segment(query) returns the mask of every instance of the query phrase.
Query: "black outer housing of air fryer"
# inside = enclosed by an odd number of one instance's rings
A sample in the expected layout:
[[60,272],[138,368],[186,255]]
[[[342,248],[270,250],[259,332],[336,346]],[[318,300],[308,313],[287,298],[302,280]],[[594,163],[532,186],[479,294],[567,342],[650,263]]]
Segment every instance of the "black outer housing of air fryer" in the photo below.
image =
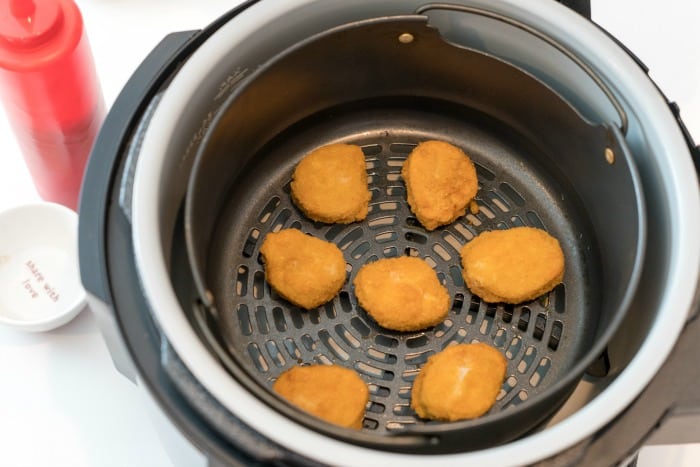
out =
[[[209,461],[210,465],[314,465],[313,461],[290,451],[252,430],[217,402],[186,368],[149,314],[149,305],[141,292],[133,249],[128,201],[123,194],[133,180],[132,165],[126,156],[129,149],[138,144],[137,130],[149,108],[158,98],[158,93],[185,60],[217,29],[257,1],[251,0],[234,9],[203,30],[174,33],[164,38],[134,73],[111,108],[95,144],[84,179],[79,211],[80,265],[83,284],[88,293],[105,305],[93,309],[102,330],[115,362],[123,373],[145,386],[170,420]],[[698,317],[698,294],[683,331],[667,361],[649,385],[615,420],[591,437],[535,465],[614,465],[634,454],[656,432],[663,432],[666,425],[679,426],[678,420],[697,419],[700,391],[695,382],[700,380],[700,368],[687,362],[700,338],[700,321]],[[677,118],[697,167],[700,159],[700,152],[680,119],[677,104],[669,103],[670,110]],[[590,17],[590,2],[573,0],[561,2]],[[688,438],[674,441],[697,441],[697,433],[688,433]]]

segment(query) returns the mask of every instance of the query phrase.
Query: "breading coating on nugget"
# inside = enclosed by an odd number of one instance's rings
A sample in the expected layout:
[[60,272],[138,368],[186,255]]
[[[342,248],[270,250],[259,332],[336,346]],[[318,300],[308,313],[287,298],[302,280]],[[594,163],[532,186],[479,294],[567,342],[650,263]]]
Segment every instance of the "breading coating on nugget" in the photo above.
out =
[[418,145],[411,153],[404,163],[401,173],[406,185],[408,203],[420,223],[428,230],[433,230],[440,226],[449,224],[465,213],[467,207],[478,191],[478,181],[475,167],[470,158],[460,149],[448,143],[439,141],[427,141]]
[[361,429],[369,394],[368,387],[354,370],[335,365],[313,365],[294,367],[282,373],[273,385],[273,390],[289,402],[306,411],[326,421],[340,426],[357,429]]
[[462,271],[467,287],[484,301],[517,304],[534,299],[551,290],[563,280],[565,264],[564,255],[558,240],[543,230],[531,227],[517,227],[506,230],[496,230],[482,233],[467,243],[461,250]]
[[482,343],[452,345],[430,357],[414,381],[411,397],[411,407],[421,418],[450,421],[477,418],[488,412],[495,403],[506,374],[507,363],[505,358],[495,347]]
[[336,245],[305,234],[296,229],[286,229],[267,234],[260,249],[264,264],[266,280],[277,293],[290,302],[306,309],[311,309],[329,301],[338,294],[346,279],[346,263],[341,251]]
[[450,303],[447,289],[439,282],[436,272],[422,259],[415,257],[400,257],[379,260],[365,265],[360,269],[353,282],[357,298],[362,308],[384,328],[400,331],[414,331],[424,329],[440,323],[448,314]]
[[359,146],[339,143],[321,147],[307,154],[296,167],[292,176],[291,189],[292,199],[302,212],[310,219],[327,223],[341,223],[346,224],[365,219],[368,212],[368,205],[371,195],[368,189],[367,174],[364,154]]

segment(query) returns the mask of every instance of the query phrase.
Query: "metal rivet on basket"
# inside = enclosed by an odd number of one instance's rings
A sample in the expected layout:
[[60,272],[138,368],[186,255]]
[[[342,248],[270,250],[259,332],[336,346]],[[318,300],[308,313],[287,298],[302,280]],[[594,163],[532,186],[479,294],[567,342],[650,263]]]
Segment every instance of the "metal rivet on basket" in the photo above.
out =
[[213,293],[209,290],[207,288],[204,293],[204,297],[206,301],[206,305],[208,306],[212,306],[214,303],[214,297]]
[[608,148],[606,148],[605,153],[605,158],[608,163],[612,165],[615,161],[615,155],[612,149]]
[[404,44],[408,44],[414,41],[414,37],[412,34],[408,33],[401,33],[398,38],[399,42],[403,43]]

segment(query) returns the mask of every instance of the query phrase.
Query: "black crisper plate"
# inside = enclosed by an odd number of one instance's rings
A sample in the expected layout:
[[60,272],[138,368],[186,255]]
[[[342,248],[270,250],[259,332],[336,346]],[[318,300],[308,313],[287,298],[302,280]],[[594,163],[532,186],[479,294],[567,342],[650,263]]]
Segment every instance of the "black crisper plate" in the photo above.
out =
[[[491,119],[477,113],[453,115],[444,108],[434,113],[430,105],[413,102],[411,108],[391,105],[366,110],[359,105],[318,115],[293,127],[265,147],[250,166],[236,178],[210,250],[208,282],[216,302],[219,323],[209,327],[226,353],[221,360],[255,392],[269,399],[273,382],[282,372],[297,364],[334,363],[355,369],[369,385],[371,395],[362,430],[377,435],[391,435],[455,425],[420,420],[410,408],[411,384],[427,358],[454,342],[486,342],[500,349],[508,359],[507,376],[495,407],[481,419],[459,423],[476,425],[525,401],[556,383],[592,345],[596,329],[596,265],[592,263],[589,229],[574,193],[567,192],[560,175],[543,169],[532,155],[538,150]],[[565,282],[539,299],[516,306],[484,303],[466,289],[461,276],[459,249],[481,231],[514,227],[523,225],[543,228],[560,240],[566,259]],[[452,309],[443,323],[427,331],[404,333],[382,329],[358,306],[351,282],[362,265],[377,259],[409,254],[427,259],[452,297]],[[291,203],[289,184],[294,167],[309,150],[334,142],[354,143],[364,148],[372,200],[366,221],[345,225],[328,225],[310,221]],[[475,162],[479,178],[478,215],[469,214],[446,227],[427,233],[411,214],[400,174],[402,163],[418,142],[430,139],[445,140],[462,148]],[[284,228],[295,228],[338,245],[347,260],[348,279],[338,297],[311,312],[299,309],[278,296],[266,283],[259,249],[266,234]],[[475,441],[465,440],[464,447]]]

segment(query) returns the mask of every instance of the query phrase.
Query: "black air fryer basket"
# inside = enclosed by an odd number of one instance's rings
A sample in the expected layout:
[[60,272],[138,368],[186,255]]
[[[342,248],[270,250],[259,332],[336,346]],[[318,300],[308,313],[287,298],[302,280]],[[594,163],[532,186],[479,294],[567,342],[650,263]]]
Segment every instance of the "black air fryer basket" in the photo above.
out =
[[[315,35],[274,57],[245,79],[217,113],[197,154],[187,193],[184,222],[192,278],[175,272],[174,279],[183,307],[210,350],[242,385],[277,410],[315,430],[352,443],[389,450],[422,453],[455,452],[501,444],[537,428],[554,414],[575,388],[587,368],[601,356],[629,307],[639,279],[645,243],[645,214],[639,179],[622,134],[627,121],[622,112],[618,123],[592,124],[552,89],[522,69],[487,54],[450,43],[419,14],[360,21]],[[459,265],[459,248],[481,232],[525,225],[543,228],[560,240],[567,261],[564,282],[539,299],[516,306],[484,303],[464,286]],[[488,342],[504,353],[508,361],[507,377],[494,409],[480,419],[450,423],[421,421],[409,407],[412,382],[427,358],[454,342]],[[453,300],[449,315],[442,324],[422,332],[400,333],[382,329],[358,306],[351,283],[360,266],[373,260],[404,255],[423,257],[434,267]],[[400,172],[403,161],[419,141],[441,139],[462,148],[475,162],[479,179],[478,214],[470,214],[443,228],[428,233],[410,213]],[[358,144],[365,152],[371,198],[367,220],[347,225],[329,225],[310,221],[290,201],[289,184],[294,166],[310,150],[334,142]],[[347,262],[348,280],[336,299],[307,313],[276,295],[265,281],[259,249],[266,234],[283,228],[295,228],[339,245]],[[290,406],[271,391],[273,381],[294,364],[336,363],[356,370],[369,385],[371,393],[362,431],[356,432],[329,425]],[[183,253],[175,241],[173,267],[188,268]],[[612,94],[585,64],[577,63],[611,98]],[[550,46],[559,47],[549,37],[538,37]]]

